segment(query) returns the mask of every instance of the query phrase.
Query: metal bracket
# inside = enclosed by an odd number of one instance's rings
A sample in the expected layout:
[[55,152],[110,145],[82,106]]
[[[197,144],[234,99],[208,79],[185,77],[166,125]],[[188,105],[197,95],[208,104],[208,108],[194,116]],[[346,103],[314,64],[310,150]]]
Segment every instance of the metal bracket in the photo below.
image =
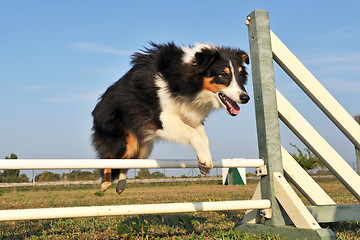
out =
[[266,217],[264,218],[270,219],[272,216],[272,209],[268,208],[270,209],[260,209],[260,213],[259,211],[261,217]]
[[262,165],[262,166],[256,168],[256,175],[259,176],[263,176],[267,175],[267,170],[266,165]]
[[266,219],[270,219],[272,216],[272,209],[260,209],[259,212],[260,217],[260,221],[261,223],[265,223]]

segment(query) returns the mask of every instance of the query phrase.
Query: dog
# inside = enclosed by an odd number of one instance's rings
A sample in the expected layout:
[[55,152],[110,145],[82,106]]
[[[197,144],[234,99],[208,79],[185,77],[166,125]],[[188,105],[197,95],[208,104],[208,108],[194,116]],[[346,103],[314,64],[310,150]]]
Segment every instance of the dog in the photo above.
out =
[[[223,107],[230,116],[235,116],[239,113],[240,108],[237,103],[244,104],[248,102],[250,98],[244,86],[247,82],[247,73],[244,64],[249,64],[249,55],[240,49],[198,43],[190,47],[178,46],[173,43],[156,44],[150,43],[151,47],[145,49],[132,55],[132,68],[121,78],[106,90],[99,100],[92,113],[93,119],[93,126],[92,143],[100,159],[143,159],[148,158],[157,139],[163,139],[184,144],[190,144],[196,152],[201,173],[207,175],[213,166],[208,139],[204,127],[204,121],[211,111]],[[102,169],[100,188],[104,193],[114,179],[119,179],[116,189],[117,194],[122,193],[126,186],[127,169]]]

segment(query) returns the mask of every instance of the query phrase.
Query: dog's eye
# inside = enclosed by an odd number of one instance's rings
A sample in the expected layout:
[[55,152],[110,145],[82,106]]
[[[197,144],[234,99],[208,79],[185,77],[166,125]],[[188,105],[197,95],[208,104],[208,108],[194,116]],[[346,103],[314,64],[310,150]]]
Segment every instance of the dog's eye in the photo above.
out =
[[219,76],[219,77],[224,78],[228,78],[229,76],[229,74],[225,72],[222,72]]

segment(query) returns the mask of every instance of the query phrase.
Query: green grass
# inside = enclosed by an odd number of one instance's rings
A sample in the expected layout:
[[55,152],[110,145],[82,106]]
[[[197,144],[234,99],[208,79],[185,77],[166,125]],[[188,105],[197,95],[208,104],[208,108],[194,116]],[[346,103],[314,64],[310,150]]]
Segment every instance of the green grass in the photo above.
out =
[[[0,239],[250,239],[282,239],[278,236],[266,235],[253,235],[242,232],[233,232],[233,227],[242,217],[245,211],[224,211],[220,212],[201,212],[181,214],[150,215],[84,218],[7,222],[0,223]],[[0,209],[44,208],[49,207],[92,206],[174,202],[213,201],[247,199],[251,198],[257,183],[251,182],[245,186],[223,186],[214,182],[210,184],[188,183],[146,185],[144,184],[129,185],[125,192],[119,196],[115,192],[115,188],[111,187],[105,195],[99,192],[97,186],[82,186],[10,189],[3,189],[0,199]],[[359,202],[349,194],[341,184],[334,180],[320,182],[320,184],[336,202],[353,204]],[[360,222],[346,222],[322,225],[322,227],[331,227],[339,239],[360,239]]]

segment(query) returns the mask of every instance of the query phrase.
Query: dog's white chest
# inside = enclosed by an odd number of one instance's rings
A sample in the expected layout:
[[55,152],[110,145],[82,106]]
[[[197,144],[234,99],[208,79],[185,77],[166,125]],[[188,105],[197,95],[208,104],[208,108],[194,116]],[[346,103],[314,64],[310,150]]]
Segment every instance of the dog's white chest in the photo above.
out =
[[192,102],[186,101],[179,99],[173,97],[168,88],[168,85],[161,75],[158,75],[155,80],[156,85],[159,87],[158,94],[159,99],[161,108],[160,119],[161,121],[165,121],[169,115],[178,117],[182,121],[186,124],[194,128],[195,128],[201,124],[212,109],[221,107],[216,99],[213,95],[213,93],[207,92],[200,93]]

